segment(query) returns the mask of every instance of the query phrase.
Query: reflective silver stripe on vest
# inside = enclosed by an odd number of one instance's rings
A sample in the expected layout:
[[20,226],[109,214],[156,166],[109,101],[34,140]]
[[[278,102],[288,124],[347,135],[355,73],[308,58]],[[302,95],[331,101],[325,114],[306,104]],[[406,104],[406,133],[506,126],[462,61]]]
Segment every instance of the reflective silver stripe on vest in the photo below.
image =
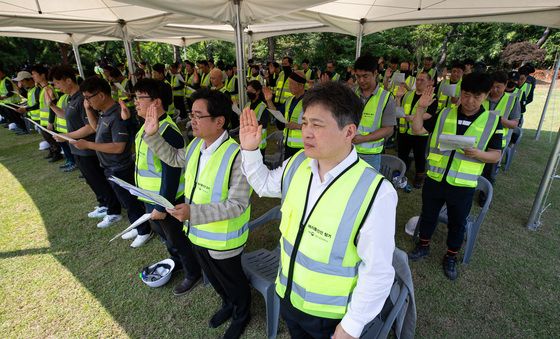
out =
[[440,174],[444,174],[445,170],[445,168],[443,168],[432,166],[428,164],[427,167],[427,168],[429,171],[434,172]]
[[443,131],[444,125],[447,118],[451,109],[452,108],[447,108],[443,110],[442,110],[440,114],[438,130],[436,135],[435,146],[437,149],[439,146],[439,138]]
[[246,232],[249,230],[248,223],[245,223],[241,229],[226,233],[217,232],[219,233],[204,231],[199,229],[194,225],[190,224],[189,229],[189,233],[196,237],[209,240],[218,241],[225,241],[238,238],[242,236]]
[[221,162],[216,176],[216,180],[214,182],[211,200],[214,204],[222,201],[222,188],[223,184],[226,179],[226,173],[228,169],[229,161],[230,159],[238,148],[238,144],[231,144],[225,152]]
[[491,136],[495,120],[493,120],[498,118],[496,117],[489,116],[487,120],[486,124],[484,128],[483,133],[478,143],[477,148],[483,151],[484,151],[485,147],[489,140]]
[[187,166],[194,151],[198,146],[199,143],[203,141],[201,140],[203,139],[197,138],[196,139],[192,141],[192,144],[190,148],[188,148],[186,156],[186,166]]
[[465,180],[473,181],[477,181],[479,177],[479,175],[469,174],[455,171],[450,169],[448,173],[448,177],[452,177]]
[[296,171],[302,163],[306,158],[305,153],[301,151],[292,161],[291,159],[292,163],[290,167],[283,177],[282,190],[282,202],[281,200],[282,204],[287,194],[288,188],[294,176]]
[[[295,282],[292,280],[292,292],[295,293],[305,300],[305,301],[310,302],[317,304],[329,305],[340,306],[344,307],[348,305],[349,300],[349,296],[332,296],[310,292],[306,290]],[[280,270],[279,277],[280,283],[285,286],[287,285],[287,279]]]
[[[307,256],[303,252],[298,251],[296,258],[296,262],[307,269],[316,272],[324,274],[351,278],[357,276],[359,263],[354,267],[342,267],[320,262],[313,259]],[[286,238],[282,237],[284,253],[290,257],[292,257],[293,247]],[[345,251],[347,243],[342,245]],[[343,258],[340,258],[341,263]]]
[[510,115],[513,109],[515,103],[516,97],[513,95],[509,95],[509,97],[508,101],[506,105],[506,110],[504,114],[504,118],[507,119],[509,119],[509,115]]
[[329,259],[329,264],[334,265],[342,265],[342,264],[354,225],[356,221],[363,202],[365,200],[371,184],[375,179],[377,175],[376,171],[367,167],[360,177],[350,197],[343,214],[341,221],[334,239],[333,245]]
[[471,158],[462,153],[456,152],[455,157],[453,158],[460,160],[464,162],[469,162],[477,164],[483,164],[483,162],[477,159]]
[[300,138],[288,137],[287,140],[288,142],[295,143],[303,143],[302,138]]

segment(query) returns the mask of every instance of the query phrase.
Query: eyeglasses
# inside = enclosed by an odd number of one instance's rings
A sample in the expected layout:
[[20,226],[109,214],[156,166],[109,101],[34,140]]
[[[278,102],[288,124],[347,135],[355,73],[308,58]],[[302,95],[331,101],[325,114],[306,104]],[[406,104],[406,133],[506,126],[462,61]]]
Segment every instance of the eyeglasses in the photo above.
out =
[[95,92],[95,93],[89,96],[85,96],[84,94],[84,99],[88,101],[92,98],[98,95],[100,92]]
[[212,117],[211,115],[199,116],[194,115],[194,114],[191,113],[188,115],[191,120],[199,120],[205,118]]
[[134,96],[134,101],[139,101],[141,99],[151,99],[151,97],[146,95],[142,96],[142,95],[140,96]]

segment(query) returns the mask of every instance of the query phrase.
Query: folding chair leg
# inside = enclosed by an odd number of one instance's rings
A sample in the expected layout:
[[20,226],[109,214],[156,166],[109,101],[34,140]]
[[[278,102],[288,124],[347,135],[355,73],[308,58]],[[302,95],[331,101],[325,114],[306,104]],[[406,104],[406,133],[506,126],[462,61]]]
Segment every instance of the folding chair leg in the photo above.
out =
[[479,228],[479,225],[474,224],[476,223],[471,223],[471,224],[467,226],[467,239],[463,257],[463,264],[468,264],[473,253]]
[[269,339],[273,339],[277,336],[279,320],[280,308],[280,302],[278,297],[275,292],[275,286],[273,283],[267,290],[267,294],[265,298],[266,309],[267,325],[267,336]]

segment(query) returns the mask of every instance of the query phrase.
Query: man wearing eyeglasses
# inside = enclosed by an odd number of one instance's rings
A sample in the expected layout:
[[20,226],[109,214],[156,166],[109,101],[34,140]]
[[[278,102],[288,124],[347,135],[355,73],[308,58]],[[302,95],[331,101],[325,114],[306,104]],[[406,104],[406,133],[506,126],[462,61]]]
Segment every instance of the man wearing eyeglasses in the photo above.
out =
[[248,237],[248,224],[250,216],[250,201],[251,189],[241,170],[241,157],[239,153],[239,146],[229,135],[227,131],[231,114],[231,101],[225,94],[215,90],[202,89],[192,94],[193,103],[191,117],[194,140],[188,145],[186,150],[175,148],[167,143],[158,132],[159,124],[155,112],[148,112],[144,126],[144,135],[143,139],[162,161],[173,167],[185,167],[185,202],[165,211],[186,225],[184,229],[193,245],[193,249],[202,268],[209,281],[222,299],[222,308],[216,312],[209,322],[210,328],[217,328],[232,317],[232,321],[223,338],[239,338],[250,319],[250,291],[247,279],[241,266],[241,255]]
[[[114,176],[134,185],[134,162],[131,150],[132,144],[128,127],[121,117],[121,111],[127,110],[122,101],[120,105],[111,98],[111,88],[107,82],[96,77],[91,77],[83,81],[80,88],[84,96],[84,106],[90,125],[96,132],[95,142],[80,139],[72,143],[77,148],[83,150],[91,149],[96,152],[106,177]],[[144,205],[134,196],[110,180],[111,186],[122,206],[127,210],[128,219],[131,224],[145,213]],[[147,242],[152,236],[150,225],[146,222],[138,227],[138,236],[131,246],[138,247]],[[121,219],[120,210],[108,211],[107,215],[96,227],[105,228]]]
[[393,130],[396,123],[396,105],[392,94],[382,88],[377,82],[377,59],[369,55],[365,55],[358,58],[354,63],[355,74],[358,86],[355,91],[361,100],[364,106],[361,118],[356,135],[353,140],[353,142],[360,157],[379,172],[381,159],[380,155],[383,150],[385,140],[393,134]]

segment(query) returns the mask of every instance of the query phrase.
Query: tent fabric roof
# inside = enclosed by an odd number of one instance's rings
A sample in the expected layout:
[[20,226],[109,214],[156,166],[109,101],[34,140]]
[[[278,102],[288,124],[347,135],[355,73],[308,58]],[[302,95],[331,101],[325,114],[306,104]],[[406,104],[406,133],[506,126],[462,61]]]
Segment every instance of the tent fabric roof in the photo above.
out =
[[48,30],[38,29],[23,27],[0,27],[0,36],[28,38],[47,40],[69,44],[76,43],[77,45],[102,41],[117,40],[115,38],[104,36],[97,36],[77,33],[71,34]]

